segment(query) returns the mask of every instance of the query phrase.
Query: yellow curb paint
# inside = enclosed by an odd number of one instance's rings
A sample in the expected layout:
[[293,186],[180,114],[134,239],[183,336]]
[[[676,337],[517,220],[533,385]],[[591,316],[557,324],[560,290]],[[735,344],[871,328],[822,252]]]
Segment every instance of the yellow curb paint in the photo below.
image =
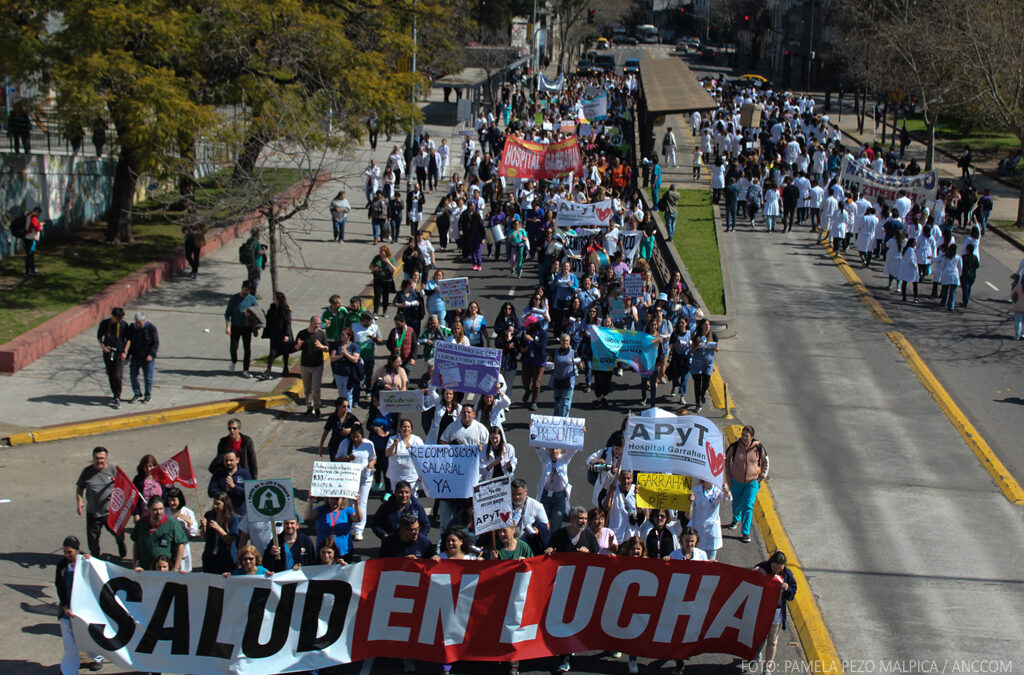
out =
[[101,420],[50,427],[11,435],[4,440],[11,446],[65,440],[74,438],[205,418],[227,414],[233,414],[286,406],[293,401],[292,397],[302,391],[302,384],[300,379],[283,392],[266,396],[215,402],[150,413],[144,413],[105,420]]
[[897,331],[887,331],[887,335],[908,363],[928,392],[994,481],[999,489],[1010,502],[1017,505],[1024,505],[1024,491],[1019,482],[1015,479],[967,417],[942,386],[903,334]]
[[725,409],[726,403],[724,381],[716,365],[712,373],[708,390],[712,403],[717,409]]
[[[809,582],[793,547],[781,524],[770,488],[762,482],[754,507],[754,519],[765,547],[770,554],[779,549],[785,553],[788,566],[797,583],[798,592],[789,605],[790,615],[806,659],[812,667],[812,672],[841,675],[845,672],[835,646],[816,601]],[[724,430],[730,444],[739,439],[742,429],[741,425],[729,425]]]
[[859,297],[880,323],[892,325],[894,323],[887,313],[849,264],[849,263],[833,250],[830,243],[826,241],[822,244],[843,275]]

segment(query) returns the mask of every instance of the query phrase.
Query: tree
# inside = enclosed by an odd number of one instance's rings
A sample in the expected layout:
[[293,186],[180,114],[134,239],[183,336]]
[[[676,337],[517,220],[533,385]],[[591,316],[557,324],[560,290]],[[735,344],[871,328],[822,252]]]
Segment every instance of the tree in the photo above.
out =
[[[948,12],[949,17],[956,17],[954,28],[955,50],[965,67],[959,89],[977,97],[977,104],[970,108],[980,124],[1014,134],[1020,143],[1020,148],[1024,152],[1024,41],[1020,29],[1024,22],[1024,6],[1017,0],[989,0],[985,3],[957,0]],[[1016,225],[1020,227],[1024,226],[1024,173],[1021,174]]]
[[567,65],[567,59],[571,58],[576,46],[587,31],[587,25],[584,20],[589,6],[589,0],[552,0],[548,3],[551,10],[555,15],[559,39],[559,49],[558,72],[562,73],[566,71]]
[[844,7],[844,52],[856,55],[856,61],[848,64],[848,75],[854,79],[862,91],[901,87],[915,100],[927,128],[926,171],[934,168],[935,128],[941,111],[955,102],[962,102],[965,94],[956,87],[964,64],[956,51],[948,48],[952,38],[952,17],[944,0],[846,0]]

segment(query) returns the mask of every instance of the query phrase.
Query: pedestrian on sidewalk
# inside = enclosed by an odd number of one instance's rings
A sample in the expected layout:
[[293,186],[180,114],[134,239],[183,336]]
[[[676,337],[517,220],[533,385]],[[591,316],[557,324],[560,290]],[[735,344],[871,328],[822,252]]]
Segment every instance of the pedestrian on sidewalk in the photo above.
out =
[[125,313],[122,307],[116,307],[111,310],[111,316],[100,323],[97,332],[97,338],[103,351],[105,368],[113,398],[110,404],[116,409],[120,409],[123,378],[124,362],[127,354],[129,325],[124,319]]
[[720,203],[721,193],[724,188],[725,166],[722,157],[717,156],[711,169],[712,202],[716,205]]
[[734,231],[736,228],[736,224],[739,204],[740,190],[734,177],[729,177],[726,181],[726,185],[724,191],[726,222],[726,231]]
[[23,240],[26,254],[25,261],[25,276],[39,276],[40,274],[35,264],[35,257],[43,227],[39,217],[42,211],[40,206],[35,206],[25,217]]
[[345,228],[349,214],[351,211],[351,206],[346,197],[345,191],[340,191],[330,204],[330,213],[332,218],[333,230],[333,237],[332,241],[344,242],[345,232]]
[[254,226],[250,232],[250,237],[242,245],[239,250],[239,261],[247,267],[247,278],[249,282],[250,292],[255,298],[259,298],[257,290],[262,270],[265,266],[266,259],[265,255],[266,247],[259,242],[260,229]]
[[107,448],[96,446],[92,453],[92,463],[81,471],[76,483],[77,512],[80,517],[85,512],[86,519],[87,541],[90,554],[98,558],[101,554],[99,538],[104,527],[114,537],[118,547],[118,557],[124,559],[127,555],[124,531],[117,535],[108,525],[108,515],[116,468],[109,465]]
[[695,145],[693,149],[692,170],[692,177],[693,181],[698,181],[701,176],[701,168],[703,164],[702,157],[702,153],[699,146]]
[[329,351],[326,334],[321,328],[321,320],[319,316],[313,315],[310,319],[308,327],[300,331],[296,336],[296,349],[301,350],[300,365],[301,375],[307,407],[306,416],[320,417],[320,393],[324,364],[324,354]]
[[200,257],[201,249],[206,245],[205,234],[205,227],[201,224],[192,224],[184,227],[185,238],[184,243],[186,260],[191,268],[190,277],[193,279],[197,278],[198,271],[200,264]]
[[668,127],[662,141],[662,154],[667,166],[670,162],[673,168],[677,167],[676,150],[676,141],[675,136],[671,127]]
[[730,480],[730,486],[733,497],[733,517],[727,528],[733,530],[739,526],[741,530],[741,541],[748,544],[751,540],[750,533],[754,505],[761,483],[768,475],[769,461],[763,444],[756,439],[754,427],[748,425],[743,427],[740,438],[728,447],[725,454],[725,468]]
[[[133,324],[129,326],[127,336],[128,344],[130,381],[133,392],[132,403],[139,400],[143,403],[150,403],[151,397],[155,367],[155,360],[159,346],[158,331],[154,324],[148,321],[145,313],[140,311],[135,314]],[[143,371],[145,389],[144,394],[139,382],[139,370]]]
[[980,262],[978,258],[975,254],[975,244],[967,243],[964,247],[963,255],[961,256],[962,262],[962,270],[960,278],[960,284],[962,295],[963,306],[966,310],[970,301],[972,288],[977,278],[977,271],[980,266]]
[[381,171],[375,159],[371,159],[368,167],[364,170],[365,182],[365,186],[364,190],[368,207],[380,188]]
[[242,281],[240,292],[230,298],[225,311],[226,326],[225,331],[230,338],[229,346],[230,362],[229,371],[233,373],[236,369],[238,358],[237,353],[240,340],[243,347],[243,378],[253,378],[250,372],[252,328],[249,323],[248,314],[258,307],[258,302],[250,292],[250,281]]
[[673,240],[677,221],[679,195],[674,184],[670,184],[667,191],[662,198],[661,207],[669,240]]
[[660,199],[659,195],[662,183],[662,169],[657,156],[656,155],[651,158],[653,163],[651,184],[652,186],[652,202],[654,210],[658,210]]
[[[378,190],[373,196],[371,201],[369,201],[368,210],[371,223],[373,238],[373,244],[376,245],[382,240],[386,239],[388,235],[388,228],[389,204],[388,200],[384,197],[383,192]],[[397,200],[399,205],[401,200]]]
[[271,378],[271,370],[274,362],[279,355],[283,360],[281,377],[288,377],[292,375],[288,368],[289,355],[293,351],[294,337],[292,331],[292,309],[283,292],[276,292],[272,303],[266,314],[266,325],[261,337],[269,339],[270,345],[266,369],[260,378],[265,379]]

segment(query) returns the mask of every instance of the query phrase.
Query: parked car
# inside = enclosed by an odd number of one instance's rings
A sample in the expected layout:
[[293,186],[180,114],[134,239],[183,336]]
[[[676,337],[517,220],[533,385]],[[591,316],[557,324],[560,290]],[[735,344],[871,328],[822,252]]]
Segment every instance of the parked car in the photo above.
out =
[[615,69],[615,57],[611,54],[602,54],[597,56],[593,63],[594,67],[603,73],[612,73]]
[[575,71],[577,75],[588,76],[599,74],[599,72],[595,67],[592,61],[588,59],[580,59],[577,64]]
[[636,74],[639,73],[640,67],[640,62],[638,58],[630,58],[625,60],[623,67],[623,73],[626,74],[632,73]]
[[597,41],[596,46],[597,49],[602,50],[610,49],[610,43],[608,39],[604,37],[600,37]]
[[636,37],[627,35],[625,35],[617,40],[617,43],[623,45],[637,45],[638,41]]

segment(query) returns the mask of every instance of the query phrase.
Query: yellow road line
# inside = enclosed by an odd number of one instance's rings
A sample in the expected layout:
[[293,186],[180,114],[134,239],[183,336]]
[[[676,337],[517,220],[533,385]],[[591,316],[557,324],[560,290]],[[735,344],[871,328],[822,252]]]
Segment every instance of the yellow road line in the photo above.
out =
[[300,393],[302,389],[302,380],[298,380],[283,392],[265,396],[214,402],[149,413],[143,413],[110,419],[60,425],[13,434],[4,440],[11,446],[54,441],[185,421],[241,412],[247,412],[285,406],[292,402],[292,396]]
[[887,335],[910,366],[931,396],[992,478],[1005,497],[1012,503],[1019,505],[1024,504],[1024,490],[996,455],[989,445],[933,374],[904,335],[897,331],[887,331]]
[[830,243],[826,240],[823,245],[830,256],[856,293],[880,323],[892,325],[894,323],[887,313],[849,264],[843,257],[832,250]]
[[[829,673],[833,675],[844,675],[844,669],[835,646],[795,550],[784,530],[777,512],[771,491],[767,484],[762,483],[754,506],[754,518],[768,553],[780,550],[785,553],[789,567],[797,583],[798,592],[789,605],[790,614],[804,653],[813,673]],[[738,439],[742,428],[739,424],[725,427],[726,436],[731,443]]]

